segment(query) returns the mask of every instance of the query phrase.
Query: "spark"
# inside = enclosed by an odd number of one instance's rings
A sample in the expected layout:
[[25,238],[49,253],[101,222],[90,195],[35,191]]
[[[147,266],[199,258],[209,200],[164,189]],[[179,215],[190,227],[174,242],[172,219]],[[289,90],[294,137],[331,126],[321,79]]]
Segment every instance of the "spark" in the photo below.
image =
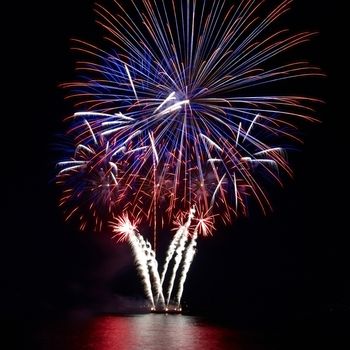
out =
[[226,175],[223,175],[223,176],[220,180],[213,194],[211,201],[210,206],[213,207],[215,200],[216,195],[222,184],[224,179],[225,179]]
[[125,69],[127,73],[130,83],[130,85],[131,85],[135,96],[138,101],[138,98],[134,84],[129,70],[127,65],[125,63]]
[[123,146],[119,148],[112,154],[112,157],[115,156],[120,153],[125,152],[126,148],[127,147]]
[[127,116],[120,112],[119,112],[114,115],[117,117],[123,119],[127,121],[134,121],[135,119],[131,117]]
[[114,171],[115,171],[115,174],[117,177],[118,173],[118,169],[117,165],[113,162],[109,162],[109,164]]
[[235,208],[237,212],[238,206],[238,193],[237,182],[236,175],[234,172],[234,186],[235,202]]
[[203,134],[200,134],[201,137],[205,140],[211,145],[218,149],[221,153],[223,151],[221,147],[219,146],[207,136]]
[[156,163],[157,165],[159,162],[159,157],[156,149],[153,133],[151,132],[149,132],[149,137],[151,144],[152,149]]
[[126,152],[125,151],[125,155],[131,154],[145,150],[149,148],[149,146],[142,146],[144,147],[139,147]]
[[117,217],[115,221],[111,222],[112,228],[115,234],[112,238],[118,237],[117,238],[119,242],[123,242],[128,241],[128,240],[132,234],[133,235],[137,230],[136,224],[131,222],[129,219],[127,214],[123,214],[122,216],[118,217]]
[[280,147],[274,147],[276,148],[271,148],[264,150],[254,153],[254,155],[263,155],[270,152],[281,152],[284,150]]
[[250,157],[242,157],[241,160],[244,161],[250,162],[253,163],[265,163],[274,164],[275,166],[276,162],[274,160],[270,159],[253,159]]
[[172,100],[176,100],[175,93],[176,92],[172,92],[159,106],[155,109],[155,113],[156,112],[162,108],[166,103]]
[[60,174],[71,171],[72,170],[74,170],[82,167],[84,165],[74,165],[76,166],[71,166],[61,170],[59,173]]
[[215,158],[211,158],[207,160],[209,161],[207,162],[211,163],[222,162],[222,159]]
[[90,124],[85,118],[84,121],[85,124],[88,128],[93,139],[95,144],[97,144],[97,140],[94,131],[93,133],[93,129],[92,129]]
[[189,100],[185,100],[183,101],[177,102],[163,110],[160,114],[161,115],[170,114],[168,113],[174,112],[181,109],[182,106],[190,103],[190,101]]
[[256,121],[260,116],[258,113],[251,123],[243,139],[243,143],[245,141],[254,125]]
[[125,125],[123,126],[122,126],[108,130],[101,133],[102,136],[107,136],[113,134],[114,134],[118,131],[128,128],[129,127]]
[[76,148],[76,152],[77,152],[81,149],[83,149],[88,152],[92,154],[94,153],[90,148],[82,144],[79,144]]
[[237,147],[239,142],[239,138],[242,126],[242,125],[241,121],[239,124],[237,133],[235,146]]

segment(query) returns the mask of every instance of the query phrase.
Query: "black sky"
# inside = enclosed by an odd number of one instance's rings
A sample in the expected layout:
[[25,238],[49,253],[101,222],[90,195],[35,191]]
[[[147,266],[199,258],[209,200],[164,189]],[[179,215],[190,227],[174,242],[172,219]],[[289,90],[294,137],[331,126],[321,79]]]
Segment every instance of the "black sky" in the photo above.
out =
[[[129,303],[128,298],[139,299],[142,293],[127,247],[116,246],[107,236],[81,233],[74,227],[63,222],[62,213],[57,208],[57,191],[53,183],[55,159],[53,150],[57,134],[64,129],[61,119],[72,112],[71,103],[63,101],[64,93],[56,85],[74,78],[74,56],[70,50],[69,38],[76,37],[97,42],[101,33],[94,22],[93,0],[63,0],[19,3],[4,13],[11,18],[11,23],[3,32],[8,41],[2,54],[9,62],[2,67],[6,78],[3,86],[9,96],[4,98],[2,116],[2,141],[4,186],[1,255],[2,261],[1,287],[3,291],[1,313],[4,318],[19,318],[52,317],[81,310],[96,311],[116,311]],[[340,82],[345,80],[343,45],[340,40],[342,22],[337,17],[342,11],[331,4],[315,0],[295,1],[292,11],[284,19],[293,30],[317,30],[320,34],[300,52],[313,63],[320,66],[328,76],[304,87],[310,95],[322,98],[326,104],[317,106],[317,113],[322,123],[304,128],[305,142],[298,152],[290,156],[295,172],[295,180],[285,179],[285,189],[274,188],[271,193],[274,212],[265,217],[257,211],[252,211],[247,219],[240,219],[231,227],[219,230],[213,239],[202,240],[191,270],[184,297],[191,309],[197,312],[209,311],[221,314],[231,312],[240,320],[278,320],[329,317],[334,312],[346,315],[350,307],[349,259],[347,229],[348,190],[346,165],[347,143],[344,136],[348,117],[347,100],[342,98]]]

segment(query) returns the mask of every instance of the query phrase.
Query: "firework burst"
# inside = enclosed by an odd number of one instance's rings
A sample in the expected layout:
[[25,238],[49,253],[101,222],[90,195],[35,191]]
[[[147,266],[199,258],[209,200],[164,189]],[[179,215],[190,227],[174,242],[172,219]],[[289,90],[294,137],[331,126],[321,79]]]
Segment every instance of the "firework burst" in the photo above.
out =
[[265,17],[257,17],[262,5],[260,1],[247,0],[231,5],[226,1],[205,2],[202,7],[195,1],[182,1],[170,3],[143,0],[133,4],[132,17],[118,1],[116,15],[97,4],[98,23],[107,31],[107,41],[115,48],[109,51],[78,40],[74,49],[85,54],[88,59],[79,60],[77,70],[84,76],[81,80],[63,85],[73,91],[70,97],[75,99],[78,107],[86,111],[76,113],[75,118],[84,116],[82,126],[88,124],[91,130],[83,130],[79,136],[83,145],[91,143],[95,134],[109,142],[112,147],[107,159],[119,154],[129,165],[129,171],[125,171],[121,180],[132,190],[123,209],[133,212],[141,212],[155,225],[157,220],[156,212],[162,210],[161,217],[167,216],[169,220],[180,211],[186,211],[195,203],[202,213],[211,210],[220,212],[223,220],[229,222],[233,216],[246,212],[245,199],[249,196],[255,197],[263,210],[270,206],[267,196],[255,173],[264,173],[279,182],[278,169],[292,173],[283,155],[282,141],[297,140],[293,119],[313,120],[308,104],[314,100],[299,96],[256,95],[257,88],[277,81],[320,74],[318,69],[304,62],[286,63],[270,68],[269,62],[277,55],[308,40],[312,34],[304,32],[290,36],[284,29],[271,34],[270,27],[287,11],[291,1],[284,1]]

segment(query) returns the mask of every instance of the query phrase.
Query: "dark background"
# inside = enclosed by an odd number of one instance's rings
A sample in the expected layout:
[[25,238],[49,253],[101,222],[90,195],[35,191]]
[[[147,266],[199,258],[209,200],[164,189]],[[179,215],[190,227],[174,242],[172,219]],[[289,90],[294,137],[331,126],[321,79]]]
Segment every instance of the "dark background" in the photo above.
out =
[[[11,20],[3,31],[5,49],[1,55],[9,62],[3,65],[5,97],[2,106],[2,184],[4,188],[1,245],[1,318],[7,322],[14,321],[44,320],[59,317],[82,318],[101,312],[118,312],[131,310],[133,306],[142,304],[142,292],[128,247],[111,241],[108,235],[81,233],[72,225],[64,223],[61,211],[57,207],[57,190],[54,185],[56,135],[64,130],[62,119],[73,111],[71,103],[63,101],[64,93],[57,84],[74,79],[74,55],[70,50],[70,38],[75,37],[98,43],[102,34],[94,23],[93,0],[63,0],[17,3],[2,14]],[[326,104],[317,105],[317,115],[322,123],[308,126],[303,130],[305,142],[290,158],[295,171],[295,179],[285,179],[285,189],[276,187],[270,191],[274,212],[265,217],[254,209],[247,218],[238,220],[232,227],[220,228],[212,239],[200,240],[198,253],[191,268],[184,295],[184,302],[190,312],[213,315],[228,318],[237,324],[258,325],[307,322],[336,322],[337,327],[344,325],[349,315],[350,303],[349,261],[347,172],[348,158],[346,136],[348,116],[346,90],[339,85],[347,80],[345,42],[341,40],[343,22],[339,18],[342,10],[330,2],[309,1],[295,1],[292,11],[284,17],[285,25],[291,27],[293,31],[304,30],[319,31],[319,36],[297,52],[322,68],[328,78],[315,80],[304,87],[307,94],[322,98]]]

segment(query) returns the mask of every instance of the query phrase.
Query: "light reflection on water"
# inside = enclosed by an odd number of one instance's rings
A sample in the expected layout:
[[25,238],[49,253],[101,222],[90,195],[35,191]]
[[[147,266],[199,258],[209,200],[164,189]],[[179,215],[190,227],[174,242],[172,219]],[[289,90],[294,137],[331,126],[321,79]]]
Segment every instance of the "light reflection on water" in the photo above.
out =
[[[189,349],[193,350],[214,349],[225,349],[229,339],[233,341],[232,332],[225,329],[206,325],[193,317],[178,315],[151,314],[125,318],[114,318],[110,317],[102,319],[93,327],[91,335],[93,341],[99,339],[98,343],[102,346],[95,349],[108,350],[116,349],[125,350],[151,349],[156,350]],[[230,348],[234,349],[239,349],[238,345]]]
[[40,349],[53,349],[78,350],[82,349],[101,350],[212,350],[226,350],[261,349],[255,345],[250,348],[246,342],[242,342],[239,332],[227,328],[209,324],[196,317],[180,315],[151,314],[124,317],[112,316],[98,317],[79,327],[64,325],[51,330],[41,341]]

